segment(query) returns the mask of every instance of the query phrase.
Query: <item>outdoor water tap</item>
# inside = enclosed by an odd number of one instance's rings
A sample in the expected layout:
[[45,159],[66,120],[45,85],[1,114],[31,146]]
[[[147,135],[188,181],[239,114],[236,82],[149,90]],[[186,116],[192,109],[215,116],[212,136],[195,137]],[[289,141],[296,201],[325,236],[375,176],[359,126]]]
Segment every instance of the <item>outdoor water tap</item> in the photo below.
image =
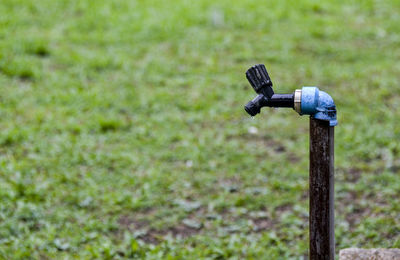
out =
[[272,82],[264,65],[262,64],[257,64],[246,71],[246,76],[251,85],[258,95],[252,100],[245,105],[245,110],[249,115],[254,116],[259,113],[262,107],[287,107],[292,108],[301,115],[311,115],[312,118],[325,121],[329,121],[330,126],[337,126],[336,111],[336,107],[332,98],[325,92],[321,91],[316,87],[304,87],[301,89],[296,89],[292,94],[275,94],[272,87],[273,86]]
[[259,64],[250,68],[246,73],[246,77],[258,95],[245,106],[245,111],[253,117],[260,112],[261,108],[266,106],[271,107],[291,107],[301,115],[310,115],[310,164],[309,187],[309,196],[310,200],[309,207],[309,228],[310,248],[309,259],[314,260],[325,259],[333,260],[335,252],[334,219],[334,128],[337,124],[336,107],[334,102],[331,96],[315,87],[304,87],[301,89],[297,89],[291,94],[275,94],[272,88],[273,84],[264,65]]

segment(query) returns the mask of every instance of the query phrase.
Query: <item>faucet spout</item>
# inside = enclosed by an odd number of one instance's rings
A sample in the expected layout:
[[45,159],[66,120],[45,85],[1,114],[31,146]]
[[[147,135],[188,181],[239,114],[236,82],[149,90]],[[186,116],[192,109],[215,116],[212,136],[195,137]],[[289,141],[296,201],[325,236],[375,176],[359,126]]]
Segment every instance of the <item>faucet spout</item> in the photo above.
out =
[[293,93],[291,94],[273,94],[270,98],[266,98],[263,94],[260,94],[250,101],[245,105],[245,110],[249,115],[254,116],[259,113],[262,107],[283,107],[294,108],[294,95]]

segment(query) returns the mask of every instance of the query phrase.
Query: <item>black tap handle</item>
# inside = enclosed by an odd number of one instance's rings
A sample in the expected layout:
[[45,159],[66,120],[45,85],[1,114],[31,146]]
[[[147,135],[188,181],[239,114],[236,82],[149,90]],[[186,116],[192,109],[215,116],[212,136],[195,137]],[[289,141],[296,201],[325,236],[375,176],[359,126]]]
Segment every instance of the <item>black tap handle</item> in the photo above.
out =
[[268,98],[271,98],[274,93],[273,89],[272,88],[273,85],[271,80],[265,67],[263,64],[259,64],[254,66],[247,70],[246,75],[246,77],[252,86],[256,93],[261,94]]

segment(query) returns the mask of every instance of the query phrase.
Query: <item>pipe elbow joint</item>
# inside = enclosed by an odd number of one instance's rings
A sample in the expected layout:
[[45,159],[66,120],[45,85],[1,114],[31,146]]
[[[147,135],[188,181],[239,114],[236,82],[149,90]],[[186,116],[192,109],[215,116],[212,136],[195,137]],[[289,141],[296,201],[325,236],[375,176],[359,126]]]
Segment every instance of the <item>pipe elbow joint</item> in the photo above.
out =
[[298,92],[301,96],[297,99],[300,100],[299,113],[301,115],[306,114],[316,119],[325,121],[329,121],[330,126],[337,126],[337,113],[335,104],[332,97],[324,91],[320,91],[317,87],[303,87],[301,91]]

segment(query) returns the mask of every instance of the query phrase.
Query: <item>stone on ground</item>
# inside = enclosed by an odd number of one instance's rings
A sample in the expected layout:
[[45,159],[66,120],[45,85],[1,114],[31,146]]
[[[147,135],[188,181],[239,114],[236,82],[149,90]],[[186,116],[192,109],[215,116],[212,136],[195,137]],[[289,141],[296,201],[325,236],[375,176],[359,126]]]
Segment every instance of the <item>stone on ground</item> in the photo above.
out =
[[340,250],[339,256],[339,260],[400,260],[400,249],[380,249],[382,248],[374,249],[367,249],[353,248],[350,248],[346,249]]

